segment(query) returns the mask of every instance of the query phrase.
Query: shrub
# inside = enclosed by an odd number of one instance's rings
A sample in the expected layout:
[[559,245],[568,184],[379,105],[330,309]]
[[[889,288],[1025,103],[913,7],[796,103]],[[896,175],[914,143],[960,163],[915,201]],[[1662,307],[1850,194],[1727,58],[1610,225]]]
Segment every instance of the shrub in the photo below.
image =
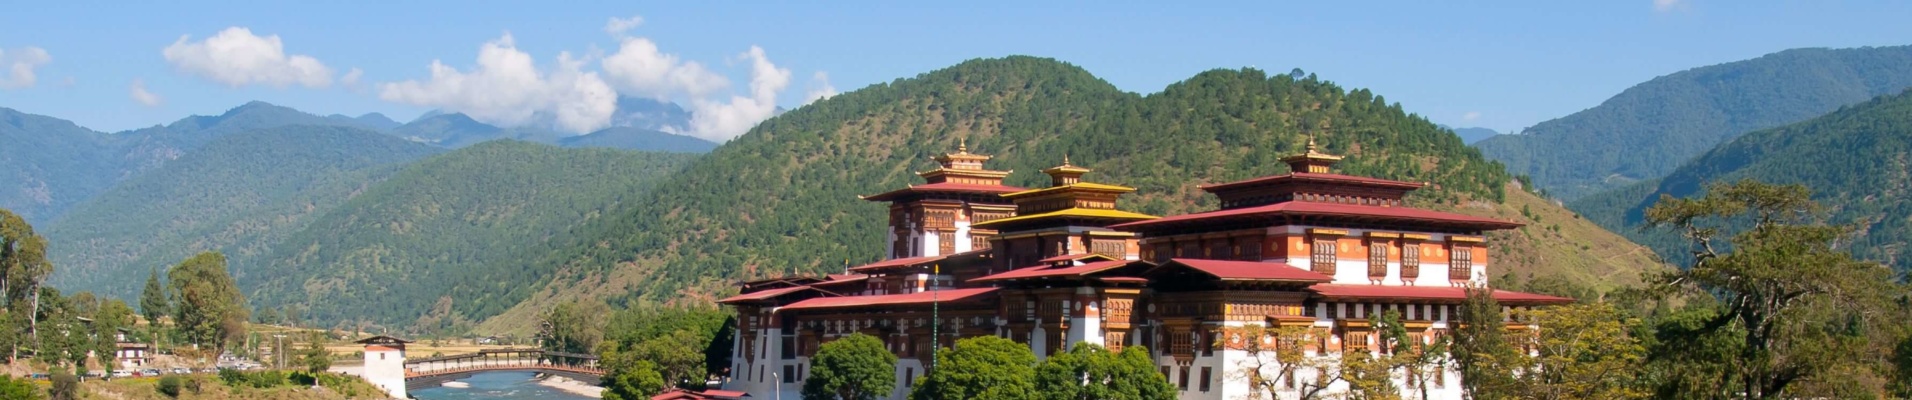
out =
[[79,400],[79,380],[77,376],[64,370],[56,370],[51,377],[51,387],[49,391],[50,397],[54,400]]
[[184,385],[181,378],[175,375],[171,375],[160,378],[155,389],[163,395],[173,398],[179,397],[182,391]]

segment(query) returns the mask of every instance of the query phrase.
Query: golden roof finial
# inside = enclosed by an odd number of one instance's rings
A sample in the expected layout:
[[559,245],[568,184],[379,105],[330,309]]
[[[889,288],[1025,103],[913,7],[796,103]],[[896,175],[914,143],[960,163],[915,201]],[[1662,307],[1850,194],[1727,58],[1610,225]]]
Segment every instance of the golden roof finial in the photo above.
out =
[[967,153],[966,137],[962,137],[964,138],[959,138],[959,153]]
[[1315,139],[1315,134],[1310,132],[1306,148],[1307,153],[1317,153],[1318,148]]
[[1072,165],[1070,161],[1070,159],[1067,153],[1065,153],[1063,165]]

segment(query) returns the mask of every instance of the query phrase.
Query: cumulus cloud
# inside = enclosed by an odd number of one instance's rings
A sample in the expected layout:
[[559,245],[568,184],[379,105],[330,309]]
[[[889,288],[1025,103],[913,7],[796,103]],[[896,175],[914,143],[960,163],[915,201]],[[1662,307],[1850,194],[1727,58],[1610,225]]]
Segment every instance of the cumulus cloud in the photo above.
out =
[[1670,11],[1684,5],[1684,0],[1653,0],[1653,6],[1656,11],[1663,12]]
[[37,83],[36,69],[53,61],[49,53],[40,47],[25,47],[9,51],[0,48],[0,68],[4,68],[4,71],[0,71],[0,89],[11,89],[31,87]]
[[129,95],[131,99],[145,106],[152,107],[162,104],[163,100],[160,96],[149,91],[146,87],[142,79],[135,79],[131,84],[129,90]]
[[621,36],[626,32],[641,25],[644,21],[641,16],[634,15],[627,18],[622,18],[614,17],[610,18],[604,28],[605,32],[614,36]]
[[707,69],[699,62],[684,60],[675,55],[662,52],[654,42],[646,38],[628,37],[623,39],[618,51],[606,57],[600,62],[602,70],[622,94],[662,99],[679,94],[694,97],[701,97],[728,87],[728,79]]
[[431,78],[423,81],[413,80],[379,85],[379,98],[389,101],[439,108],[447,111],[464,113],[479,121],[504,126],[519,126],[548,117],[562,130],[579,133],[593,131],[608,125],[615,108],[616,92],[595,72],[584,71],[585,60],[574,58],[569,52],[561,52],[555,65],[548,70],[540,70],[532,56],[515,48],[514,38],[509,33],[482,46],[475,67],[465,72],[434,59],[430,67]]
[[791,74],[789,70],[778,67],[771,62],[761,47],[753,46],[741,56],[751,64],[751,77],[749,96],[733,96],[726,102],[703,99],[694,100],[691,107],[693,117],[687,133],[697,137],[720,142],[739,136],[758,123],[774,115],[776,111],[776,96],[790,85]]
[[807,105],[816,101],[832,97],[838,93],[836,89],[829,81],[828,74],[822,71],[818,71],[813,74],[811,81],[810,87],[802,104]]
[[1473,121],[1478,119],[1481,115],[1481,113],[1477,111],[1470,111],[1465,113],[1464,113],[1462,117],[1463,121]]
[[234,87],[252,84],[260,84],[282,87],[296,84],[312,88],[327,87],[332,81],[333,71],[317,59],[308,55],[286,54],[282,40],[277,35],[257,36],[245,27],[230,27],[213,36],[197,42],[189,41],[191,35],[183,35],[171,45],[163,49],[164,58],[178,70]]

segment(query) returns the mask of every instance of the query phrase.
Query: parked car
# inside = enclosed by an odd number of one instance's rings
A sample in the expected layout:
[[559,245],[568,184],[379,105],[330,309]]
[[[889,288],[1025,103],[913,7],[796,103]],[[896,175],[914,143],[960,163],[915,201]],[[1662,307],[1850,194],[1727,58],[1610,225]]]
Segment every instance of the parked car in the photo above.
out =
[[141,370],[142,376],[151,377],[156,377],[162,375],[162,371],[155,368]]
[[134,376],[134,372],[130,370],[117,370],[112,372],[112,377],[117,378],[125,378]]
[[183,375],[187,374],[191,374],[193,371],[187,368],[174,368],[169,372],[172,374]]

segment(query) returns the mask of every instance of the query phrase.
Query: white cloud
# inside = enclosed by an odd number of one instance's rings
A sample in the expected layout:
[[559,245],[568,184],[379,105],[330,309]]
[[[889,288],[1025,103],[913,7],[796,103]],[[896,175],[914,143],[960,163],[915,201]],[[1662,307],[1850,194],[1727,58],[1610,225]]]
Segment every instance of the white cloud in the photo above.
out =
[[0,68],[4,68],[4,72],[0,72],[0,89],[11,89],[31,87],[37,83],[36,69],[51,62],[52,58],[44,49],[37,47],[24,47],[10,52],[0,48]]
[[636,15],[626,18],[622,18],[614,17],[610,18],[604,28],[605,32],[614,36],[621,36],[626,32],[639,26],[644,22],[643,17]]
[[143,105],[150,107],[157,106],[163,103],[163,98],[147,89],[142,79],[135,79],[131,84],[129,90],[129,96],[135,101]]
[[431,65],[431,79],[424,81],[412,80],[379,84],[380,98],[389,101],[439,108],[452,112],[462,112],[479,121],[504,126],[521,126],[548,117],[555,121],[558,129],[580,133],[593,131],[608,125],[615,108],[616,92],[595,72],[584,72],[585,60],[573,58],[568,52],[560,52],[555,66],[545,72],[538,68],[532,56],[515,48],[513,37],[509,33],[481,47],[476,66],[469,71],[461,71],[434,59]]
[[1464,113],[1462,117],[1463,121],[1469,121],[1469,122],[1477,120],[1481,115],[1481,113],[1477,111],[1471,111]]
[[683,60],[678,56],[661,52],[656,44],[647,38],[629,37],[623,39],[618,51],[601,60],[601,67],[611,82],[624,94],[662,99],[680,94],[692,97],[701,97],[728,87],[728,79],[707,69],[701,63]]
[[357,86],[363,75],[363,70],[355,67],[348,71],[348,72],[341,76],[340,81],[341,84],[348,87]]
[[835,96],[838,92],[836,88],[829,82],[828,74],[823,71],[818,71],[813,74],[811,81],[810,87],[802,104],[807,105],[816,101]]
[[691,106],[692,116],[688,134],[713,141],[726,141],[742,134],[758,123],[775,115],[777,94],[787,88],[791,80],[791,71],[778,67],[769,61],[763,49],[753,45],[749,51],[740,55],[751,62],[751,78],[749,96],[732,96],[727,103],[704,99],[696,99]]
[[1653,6],[1656,11],[1663,12],[1670,11],[1676,8],[1683,7],[1685,4],[1684,0],[1653,0]]
[[315,58],[305,55],[286,55],[281,39],[277,35],[257,36],[245,27],[230,27],[213,36],[198,42],[189,42],[190,35],[183,35],[174,43],[161,51],[166,60],[179,70],[234,87],[252,84],[262,84],[280,87],[296,84],[312,88],[327,87],[332,81],[333,71]]

